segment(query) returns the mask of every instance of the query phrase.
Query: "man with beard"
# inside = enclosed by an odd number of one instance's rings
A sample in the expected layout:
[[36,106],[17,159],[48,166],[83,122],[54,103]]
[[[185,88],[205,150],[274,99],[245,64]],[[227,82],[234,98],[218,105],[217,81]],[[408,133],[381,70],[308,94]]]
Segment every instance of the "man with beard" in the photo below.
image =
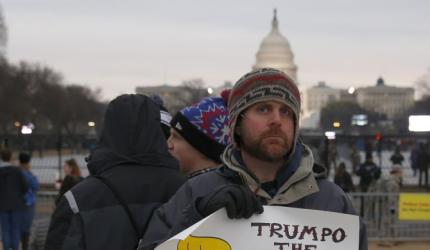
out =
[[[337,185],[327,180],[325,168],[315,164],[311,150],[299,140],[300,94],[296,84],[289,76],[278,70],[267,68],[248,73],[237,81],[231,92],[228,103],[229,113],[229,124],[232,143],[223,151],[221,167],[215,171],[205,173],[188,180],[168,202],[155,211],[139,249],[152,249],[167,239],[221,208],[226,207],[228,218],[249,218],[255,213],[263,213],[263,205],[271,205],[311,209],[351,214],[355,212],[349,199]],[[365,225],[360,223],[360,250],[367,249],[367,237]]]

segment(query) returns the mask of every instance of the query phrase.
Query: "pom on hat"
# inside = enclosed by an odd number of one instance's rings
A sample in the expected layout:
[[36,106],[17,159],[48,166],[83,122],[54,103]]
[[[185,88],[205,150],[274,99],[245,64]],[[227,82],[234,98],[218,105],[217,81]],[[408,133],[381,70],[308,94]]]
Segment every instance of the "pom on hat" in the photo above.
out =
[[185,108],[178,112],[172,120],[171,125],[180,134],[197,150],[209,158],[217,162],[220,162],[220,156],[224,149],[230,142],[228,122],[228,111],[226,102],[220,97],[206,97],[199,102],[191,106]]
[[220,94],[225,104],[227,104],[230,96],[231,90],[232,89],[226,89],[222,91],[221,94]]

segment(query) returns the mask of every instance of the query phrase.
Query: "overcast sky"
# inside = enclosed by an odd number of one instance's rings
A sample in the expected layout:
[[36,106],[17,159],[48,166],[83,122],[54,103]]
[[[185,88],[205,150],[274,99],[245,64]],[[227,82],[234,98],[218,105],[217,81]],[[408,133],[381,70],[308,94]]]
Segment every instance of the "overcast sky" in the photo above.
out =
[[255,61],[255,55],[262,40],[270,31],[273,8],[277,8],[281,33],[289,40],[295,57],[300,85],[311,86],[322,80],[335,87],[341,87],[373,85],[379,76],[383,76],[388,84],[400,86],[412,86],[417,79],[426,73],[430,65],[430,0],[278,0],[149,0],[0,0],[8,29],[8,41],[7,56],[12,63],[23,60],[49,66],[62,73],[67,83],[76,83],[102,89],[104,98],[109,99],[121,93],[133,93],[136,86],[148,86],[166,83],[175,85],[192,78],[202,78],[208,86],[220,86],[225,80],[235,81],[242,75],[250,70]]

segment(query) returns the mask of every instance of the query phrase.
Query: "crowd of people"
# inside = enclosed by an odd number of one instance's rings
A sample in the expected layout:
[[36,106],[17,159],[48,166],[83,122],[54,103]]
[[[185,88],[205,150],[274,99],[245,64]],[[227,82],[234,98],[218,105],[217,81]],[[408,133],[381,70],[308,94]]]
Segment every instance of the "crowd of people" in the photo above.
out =
[[[19,153],[17,159],[18,164],[14,164],[12,152],[6,149],[0,150],[1,159],[0,164],[0,226],[2,245],[3,249],[7,249],[18,250],[20,245],[22,250],[35,249],[35,247],[31,248],[30,243],[30,234],[32,230],[33,221],[35,217],[37,192],[39,189],[39,182],[37,178],[31,171],[31,154],[24,152]],[[68,159],[64,164],[65,177],[60,183],[57,201],[67,191],[83,179],[80,174],[79,167],[74,159]]]
[[19,165],[12,164],[12,154],[9,150],[3,149],[0,153],[1,157],[0,166],[0,223],[2,243],[3,249],[9,249],[18,250],[21,242],[22,249],[27,250],[29,245],[30,230],[35,213],[36,193],[39,188],[39,183],[37,179],[31,171],[30,155],[26,153],[19,153]]
[[[110,102],[106,111],[102,130],[97,145],[86,160],[90,175],[83,180],[77,162],[72,159],[66,161],[64,168],[65,175],[56,202],[56,208],[52,216],[45,245],[45,250],[74,249],[153,249],[167,239],[221,208],[226,208],[228,218],[248,218],[255,214],[264,213],[264,205],[281,206],[319,210],[350,214],[356,214],[347,192],[368,192],[378,190],[382,192],[398,192],[401,182],[402,165],[405,159],[398,148],[391,158],[394,167],[389,176],[382,176],[380,167],[374,162],[372,154],[367,154],[362,162],[358,151],[354,146],[351,151],[351,174],[344,162],[338,161],[335,145],[331,145],[327,164],[334,172],[334,183],[328,179],[328,169],[315,161],[312,151],[299,137],[299,128],[301,96],[296,84],[290,77],[280,71],[268,68],[250,72],[238,80],[232,89],[224,91],[220,96],[205,97],[200,101],[179,111],[172,117],[158,98],[141,95],[122,95]],[[3,249],[18,249],[21,240],[22,248],[27,250],[31,221],[34,216],[35,195],[39,187],[37,180],[31,173],[30,156],[23,153],[19,155],[20,167],[11,164],[11,153],[3,149],[0,171],[0,212]],[[428,145],[418,145],[411,154],[412,167],[423,177],[423,185],[428,185]],[[366,226],[361,219],[358,232],[359,249],[367,249],[367,237]],[[360,184],[355,188],[352,178],[353,174],[360,177]],[[387,207],[391,212],[394,208],[391,200]]]

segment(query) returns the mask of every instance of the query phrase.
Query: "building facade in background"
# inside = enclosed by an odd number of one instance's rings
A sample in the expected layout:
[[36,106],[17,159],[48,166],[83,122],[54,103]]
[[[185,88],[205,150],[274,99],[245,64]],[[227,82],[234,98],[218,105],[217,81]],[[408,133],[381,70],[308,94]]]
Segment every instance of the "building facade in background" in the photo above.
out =
[[165,106],[169,111],[174,112],[180,109],[185,106],[191,101],[192,97],[192,93],[186,90],[184,86],[178,86],[160,85],[158,86],[138,87],[137,86],[135,90],[137,94],[143,94],[149,96],[156,95],[160,96],[163,100]]
[[377,81],[376,86],[372,86],[368,87],[358,88],[356,92],[358,104],[365,109],[383,114],[386,114],[388,119],[396,118],[400,116],[410,108],[414,105],[414,89],[410,87],[400,87],[390,86],[386,85],[383,79],[379,78]]
[[339,100],[341,96],[341,89],[335,88],[333,88],[329,86],[324,82],[319,82],[317,85],[307,89],[306,92],[306,104],[305,104],[307,111],[311,112],[312,111],[318,111],[325,107],[328,103]]

